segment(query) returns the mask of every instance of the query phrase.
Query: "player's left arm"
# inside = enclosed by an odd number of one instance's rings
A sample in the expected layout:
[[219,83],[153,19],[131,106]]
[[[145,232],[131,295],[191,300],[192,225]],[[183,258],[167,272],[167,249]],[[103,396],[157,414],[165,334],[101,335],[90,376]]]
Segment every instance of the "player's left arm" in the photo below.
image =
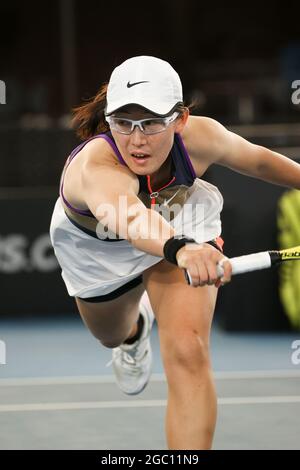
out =
[[[240,136],[228,130],[218,122],[212,119],[207,118],[201,123],[202,131],[205,129],[205,134],[209,139],[210,144],[207,148],[207,155],[209,159],[209,164],[216,163],[246,175],[258,178],[272,183],[294,188],[300,189],[300,164],[299,164],[287,157],[262,146],[251,143]],[[196,121],[193,125],[197,125]]]

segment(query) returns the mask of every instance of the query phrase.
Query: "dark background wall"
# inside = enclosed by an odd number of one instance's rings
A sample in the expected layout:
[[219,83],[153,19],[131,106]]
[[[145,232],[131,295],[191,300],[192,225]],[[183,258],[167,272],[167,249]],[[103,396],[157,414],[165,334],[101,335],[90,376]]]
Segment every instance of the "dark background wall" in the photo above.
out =
[[[25,2],[13,1],[0,3],[1,28],[0,33],[1,79],[7,79],[8,105],[17,102],[16,116],[29,111],[44,111],[53,116],[58,116],[69,109],[64,108],[65,98],[62,80],[67,61],[73,73],[68,84],[73,94],[73,104],[80,101],[82,97],[94,95],[100,84],[108,79],[113,67],[130,56],[143,54],[157,55],[170,61],[180,73],[187,97],[195,90],[200,89],[204,81],[228,79],[254,79],[271,77],[291,80],[300,67],[299,48],[300,37],[298,15],[299,7],[296,2],[287,2],[283,4],[251,3],[232,6],[211,4],[191,0],[184,2],[178,0],[154,2],[143,4],[134,0],[130,2],[104,2],[93,0],[82,2],[78,0],[54,0],[46,3],[32,0]],[[14,92],[17,88],[20,94],[17,98]]]

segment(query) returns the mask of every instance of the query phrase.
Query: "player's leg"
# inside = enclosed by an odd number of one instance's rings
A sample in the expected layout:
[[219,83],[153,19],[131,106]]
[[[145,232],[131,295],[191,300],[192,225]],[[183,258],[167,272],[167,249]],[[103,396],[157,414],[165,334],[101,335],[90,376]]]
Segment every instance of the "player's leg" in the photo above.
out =
[[152,353],[150,341],[150,333],[154,317],[151,308],[147,308],[147,304],[142,297],[144,290],[143,284],[141,284],[113,300],[95,303],[90,303],[77,298],[77,304],[83,320],[94,335],[100,340],[103,345],[112,349],[112,359],[108,365],[112,364],[115,375],[116,381],[119,387],[124,393],[132,395],[139,393],[145,388],[149,380],[152,369]]
[[154,312],[157,320],[162,358],[168,384],[168,401],[166,419],[166,428],[168,445],[170,449],[207,449],[211,447],[216,419],[216,394],[212,374],[209,347],[209,341],[211,325],[217,294],[216,286],[207,286],[194,288],[187,285],[182,270],[165,261],[161,262],[147,270],[144,274],[144,283]]
[[83,321],[95,337],[105,346],[109,348],[114,348],[118,346],[127,339],[135,335],[137,331],[137,321],[139,317],[139,303],[142,295],[145,289],[143,284],[141,283],[112,300],[97,302],[89,302],[76,297],[76,302]]

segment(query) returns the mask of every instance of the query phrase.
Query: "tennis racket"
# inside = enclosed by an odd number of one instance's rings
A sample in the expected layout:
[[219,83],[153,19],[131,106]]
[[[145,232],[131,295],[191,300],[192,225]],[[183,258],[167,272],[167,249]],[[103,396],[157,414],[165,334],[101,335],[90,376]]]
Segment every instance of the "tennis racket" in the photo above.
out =
[[[268,268],[286,261],[291,261],[300,260],[300,245],[295,247],[281,250],[279,251],[269,251],[259,252],[247,255],[232,258],[228,259],[232,266],[232,274],[234,275]],[[217,266],[218,277],[222,277],[224,273],[222,265],[222,261],[220,261]],[[185,276],[188,284],[192,285],[192,280],[188,270],[185,270]]]

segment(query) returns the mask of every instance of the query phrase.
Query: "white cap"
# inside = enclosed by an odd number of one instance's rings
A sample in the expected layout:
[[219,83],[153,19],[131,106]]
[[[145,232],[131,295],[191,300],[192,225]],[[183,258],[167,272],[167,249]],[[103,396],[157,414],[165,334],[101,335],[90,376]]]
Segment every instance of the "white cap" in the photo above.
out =
[[126,105],[133,104],[137,104],[158,115],[166,115],[173,109],[176,104],[183,101],[182,85],[179,75],[168,62],[152,56],[139,56],[130,58],[114,69],[111,75],[107,91],[107,104],[105,114],[108,115],[120,108]]

